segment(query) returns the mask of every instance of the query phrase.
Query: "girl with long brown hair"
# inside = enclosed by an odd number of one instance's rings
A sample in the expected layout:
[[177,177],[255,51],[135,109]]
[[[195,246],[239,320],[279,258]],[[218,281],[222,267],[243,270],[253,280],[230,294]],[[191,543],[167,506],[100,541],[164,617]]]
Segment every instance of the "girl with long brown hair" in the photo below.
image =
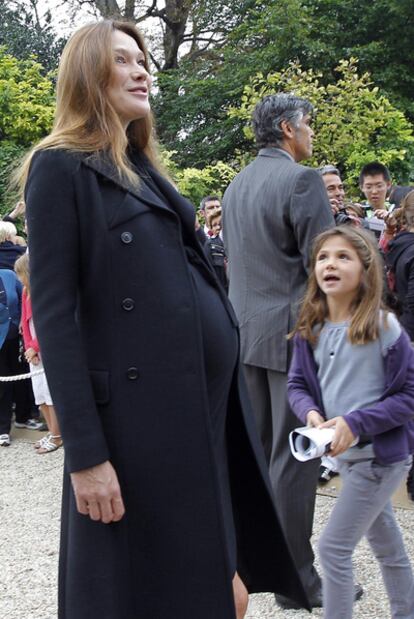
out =
[[65,459],[59,587],[59,619],[242,619],[247,607],[247,589],[277,591],[308,604],[274,511],[266,467],[239,373],[237,329],[231,308],[195,236],[194,208],[176,192],[157,162],[149,98],[151,82],[146,47],[138,30],[131,24],[107,20],[81,28],[70,39],[62,55],[58,77],[56,116],[53,132],[31,151],[20,173],[25,189],[29,235],[33,316],[65,447]]
[[379,254],[372,240],[364,231],[348,226],[341,226],[318,235],[314,244],[308,288],[294,333],[294,354],[288,380],[288,398],[293,411],[307,426],[335,428],[329,455],[337,459],[344,486],[319,541],[320,560],[323,570],[323,604],[325,619],[351,619],[354,596],[352,569],[352,554],[361,537],[366,536],[380,564],[391,607],[391,616],[406,619],[414,616],[414,582],[411,567],[391,505],[391,496],[410,469],[414,447],[414,354],[408,338],[395,317],[381,309],[382,267]]
[[[33,322],[30,294],[29,261],[29,256],[27,252],[16,261],[14,267],[15,273],[23,286],[22,297],[21,329],[22,333],[26,360],[29,364],[31,373],[40,370],[44,370],[38,342]],[[45,373],[34,374],[31,378],[32,386],[36,404],[39,408],[46,422],[49,433],[34,444],[38,454],[45,454],[53,452],[63,445],[62,443],[59,426],[50,393],[45,374]]]

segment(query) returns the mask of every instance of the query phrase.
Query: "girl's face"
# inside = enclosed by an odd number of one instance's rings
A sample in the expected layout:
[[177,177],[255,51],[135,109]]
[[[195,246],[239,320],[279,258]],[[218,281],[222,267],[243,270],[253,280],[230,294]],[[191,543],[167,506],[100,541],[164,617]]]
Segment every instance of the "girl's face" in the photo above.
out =
[[325,242],[320,249],[316,257],[315,270],[316,279],[319,287],[325,294],[327,298],[336,299],[346,303],[351,303],[355,298],[358,292],[362,280],[363,266],[357,253],[350,243],[342,237],[338,235],[332,237]]
[[137,43],[132,37],[121,31],[115,30],[112,35],[113,71],[110,83],[107,92],[110,101],[126,128],[131,121],[146,117],[150,113],[149,92],[152,80],[145,67],[145,58]]

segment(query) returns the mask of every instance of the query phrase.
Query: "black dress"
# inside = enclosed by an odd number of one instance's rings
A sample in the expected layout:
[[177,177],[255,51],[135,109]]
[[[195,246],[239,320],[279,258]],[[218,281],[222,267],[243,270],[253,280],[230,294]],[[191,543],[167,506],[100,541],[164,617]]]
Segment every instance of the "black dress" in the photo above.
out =
[[[226,425],[228,403],[231,385],[238,359],[238,335],[223,304],[214,273],[205,264],[183,238],[188,260],[188,267],[197,301],[203,341],[205,373],[210,419],[211,434],[220,491],[221,506],[230,563],[233,573],[235,573],[237,562],[236,539],[231,498],[227,456]],[[141,179],[147,186],[170,210],[174,210],[150,175],[150,169],[135,160],[135,167]]]

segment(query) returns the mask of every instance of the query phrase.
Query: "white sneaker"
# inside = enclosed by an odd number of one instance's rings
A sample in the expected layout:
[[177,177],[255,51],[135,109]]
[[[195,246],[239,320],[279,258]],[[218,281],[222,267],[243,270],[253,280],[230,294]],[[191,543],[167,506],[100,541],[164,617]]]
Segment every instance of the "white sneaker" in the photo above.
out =
[[1,434],[0,437],[0,447],[5,446],[10,446],[10,442],[11,443],[9,434]]
[[23,428],[31,430],[42,430],[44,426],[45,425],[41,422],[34,419],[28,419],[25,423],[16,422],[16,420],[14,424],[16,428]]

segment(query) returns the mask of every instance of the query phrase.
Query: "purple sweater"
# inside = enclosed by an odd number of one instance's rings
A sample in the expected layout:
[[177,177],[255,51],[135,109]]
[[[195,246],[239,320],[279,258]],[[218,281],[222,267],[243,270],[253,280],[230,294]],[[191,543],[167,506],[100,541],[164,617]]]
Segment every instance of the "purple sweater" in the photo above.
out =
[[[354,436],[371,435],[376,459],[382,464],[391,464],[405,459],[414,452],[414,352],[407,334],[403,330],[395,343],[390,347],[384,360],[385,380],[384,391],[380,399],[375,405],[347,413],[346,420]],[[288,397],[291,408],[297,417],[305,424],[307,413],[311,410],[319,411],[324,416],[321,392],[317,376],[317,368],[314,358],[312,348],[308,341],[296,334],[294,341],[294,353],[288,376]]]

